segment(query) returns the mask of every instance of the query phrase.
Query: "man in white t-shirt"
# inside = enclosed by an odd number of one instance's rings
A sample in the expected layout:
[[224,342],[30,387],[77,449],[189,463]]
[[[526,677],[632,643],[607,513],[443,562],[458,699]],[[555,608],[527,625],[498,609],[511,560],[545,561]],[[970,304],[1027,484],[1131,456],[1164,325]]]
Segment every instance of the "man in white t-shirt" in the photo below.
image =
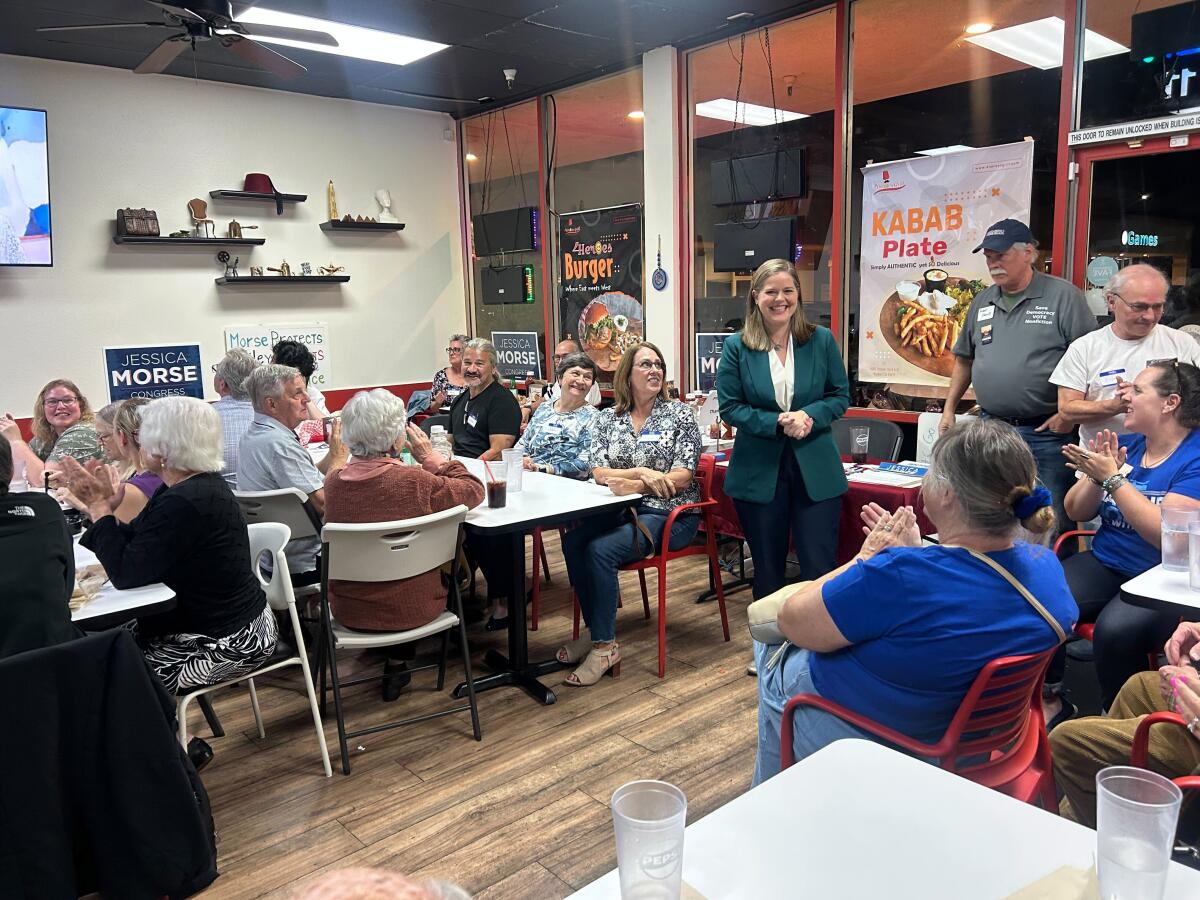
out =
[[1200,365],[1200,344],[1189,335],[1159,323],[1163,313],[1169,284],[1160,270],[1144,263],[1124,267],[1104,288],[1108,308],[1114,319],[1113,323],[1073,341],[1049,378],[1058,388],[1058,408],[1061,416],[1080,427],[1080,442],[1085,445],[1101,430],[1109,429],[1123,434],[1126,403],[1124,385],[1129,384],[1151,361],[1174,360]]

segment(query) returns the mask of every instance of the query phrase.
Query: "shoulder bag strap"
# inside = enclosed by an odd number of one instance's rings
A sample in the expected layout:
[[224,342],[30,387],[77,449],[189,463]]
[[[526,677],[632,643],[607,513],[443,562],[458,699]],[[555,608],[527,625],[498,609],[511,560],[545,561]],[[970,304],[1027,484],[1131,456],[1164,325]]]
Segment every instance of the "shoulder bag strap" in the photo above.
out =
[[1067,636],[1061,625],[1017,578],[1008,571],[1005,567],[986,555],[967,548],[963,548],[974,557],[985,563],[1010,583],[1053,629],[1057,635],[1060,643],[1064,642]]

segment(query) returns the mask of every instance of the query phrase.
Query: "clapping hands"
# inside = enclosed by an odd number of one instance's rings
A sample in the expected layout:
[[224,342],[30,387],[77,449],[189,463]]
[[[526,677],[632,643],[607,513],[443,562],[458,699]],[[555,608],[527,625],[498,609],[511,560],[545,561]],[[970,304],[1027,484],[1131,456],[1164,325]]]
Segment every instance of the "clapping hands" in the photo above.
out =
[[915,513],[912,507],[902,506],[893,513],[874,503],[869,503],[862,508],[861,517],[864,523],[865,540],[858,555],[859,559],[868,559],[881,551],[890,547],[907,546],[916,547],[921,545],[921,536]]
[[92,521],[114,513],[124,498],[125,486],[115,468],[104,464],[97,460],[91,460],[84,466],[70,456],[62,458],[62,473],[67,481],[69,491],[85,509]]
[[1115,432],[1105,429],[1098,433],[1096,437],[1089,441],[1088,450],[1074,444],[1068,444],[1063,447],[1062,451],[1067,460],[1067,468],[1082,472],[1094,481],[1101,483],[1107,478],[1118,473],[1125,463],[1127,453],[1126,448],[1119,446],[1119,437]]

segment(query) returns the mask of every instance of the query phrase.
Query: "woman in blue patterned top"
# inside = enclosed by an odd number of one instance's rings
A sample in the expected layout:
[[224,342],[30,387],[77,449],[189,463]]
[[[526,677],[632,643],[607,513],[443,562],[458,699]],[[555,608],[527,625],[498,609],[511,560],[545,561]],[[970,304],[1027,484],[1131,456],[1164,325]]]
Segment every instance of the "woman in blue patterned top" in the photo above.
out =
[[585,480],[590,472],[591,424],[598,411],[587,402],[587,396],[595,381],[596,369],[594,362],[582,351],[568,354],[559,364],[556,373],[559,389],[556,400],[541,403],[515,447],[523,452],[525,469]]
[[[694,476],[701,449],[701,438],[695,416],[686,404],[668,399],[664,358],[655,344],[643,343],[625,350],[614,376],[615,406],[598,412],[592,424],[591,465],[596,483],[607,486],[617,495],[641,493],[636,527],[625,511],[589,516],[563,538],[563,550],[570,578],[590,634],[561,647],[556,658],[565,665],[584,661],[563,683],[574,686],[594,685],[607,670],[618,675],[620,655],[615,633],[619,566],[660,551],[667,517],[673,508],[700,500]],[[698,531],[699,517],[687,512],[676,519],[667,543],[674,550],[687,545]]]

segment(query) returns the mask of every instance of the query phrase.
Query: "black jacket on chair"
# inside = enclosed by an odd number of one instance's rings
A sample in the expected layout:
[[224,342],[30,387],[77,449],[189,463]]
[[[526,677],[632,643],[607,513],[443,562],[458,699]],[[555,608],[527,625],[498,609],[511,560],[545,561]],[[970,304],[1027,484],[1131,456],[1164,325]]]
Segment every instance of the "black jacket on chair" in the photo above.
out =
[[9,898],[73,898],[95,890],[110,898],[185,897],[204,889],[217,877],[214,831],[207,793],[175,736],[175,705],[146,665],[130,633],[119,628],[55,646],[17,654],[0,662],[0,719],[5,731],[0,745],[0,897]]

